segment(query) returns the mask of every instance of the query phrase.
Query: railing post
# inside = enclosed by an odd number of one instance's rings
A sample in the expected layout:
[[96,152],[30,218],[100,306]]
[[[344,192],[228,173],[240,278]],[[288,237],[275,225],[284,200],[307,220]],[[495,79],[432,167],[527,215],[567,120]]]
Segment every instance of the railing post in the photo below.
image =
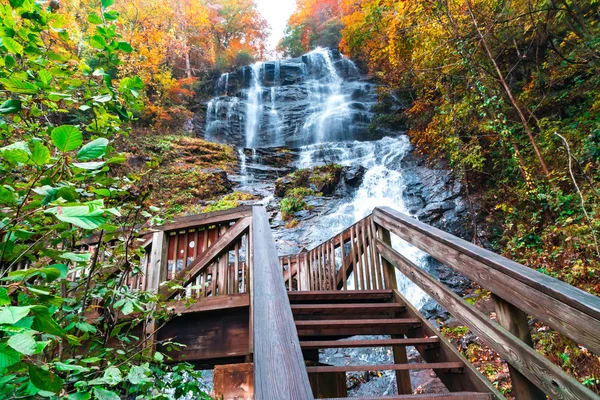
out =
[[[395,271],[395,267],[384,257],[381,257],[383,264],[383,270],[386,288],[389,289],[397,290],[398,288]],[[398,394],[412,394],[412,388],[409,371],[396,371],[396,377],[398,390]],[[399,364],[404,364],[409,363],[405,346],[393,346],[394,363]],[[381,226],[377,225],[375,226],[379,230],[381,237],[381,241],[391,247],[391,236],[389,231]],[[397,338],[394,334],[392,337]]]
[[[385,280],[385,285],[386,289],[392,289],[396,290],[398,289],[396,277],[395,272],[395,267],[386,259],[382,256],[384,278]],[[391,247],[391,236],[389,230],[388,230],[377,224],[376,226],[380,233],[381,237],[381,241]]]
[[[533,348],[533,341],[530,332],[526,313],[492,293],[492,298],[494,302],[496,311],[497,321],[501,326],[517,337],[527,345]],[[509,364],[509,368],[512,384],[512,392],[517,400],[541,400],[546,399],[545,393]]]
[[[164,231],[158,231],[153,233],[152,246],[148,271],[147,286],[146,290],[153,293],[158,293],[160,287],[160,283],[166,278],[166,269],[165,269],[167,249],[167,238]],[[156,321],[154,315],[145,326],[144,329],[144,336],[147,341],[147,346],[153,352],[155,345],[154,340],[154,333],[156,329]]]

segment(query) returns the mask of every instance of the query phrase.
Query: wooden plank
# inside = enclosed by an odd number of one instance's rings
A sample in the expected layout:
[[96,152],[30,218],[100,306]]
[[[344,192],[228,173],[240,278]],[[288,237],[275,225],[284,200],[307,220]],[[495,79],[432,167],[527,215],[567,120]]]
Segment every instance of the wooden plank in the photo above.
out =
[[359,314],[370,313],[375,314],[395,312],[406,310],[404,304],[394,303],[377,303],[373,304],[365,303],[351,304],[343,303],[341,304],[292,304],[291,307],[293,315],[311,314],[351,314],[355,313]]
[[287,399],[291,400],[300,399],[313,400],[313,396],[296,332],[287,294],[279,266],[277,252],[271,232],[266,210],[262,207],[254,207],[252,219],[252,234],[253,264],[261,267],[252,270],[252,306],[255,375],[254,382],[256,400]]
[[188,306],[185,302],[177,301],[168,302],[166,308],[178,314],[193,313],[199,313],[218,310],[249,307],[249,296],[245,293],[240,294],[219,296],[198,299]]
[[543,321],[558,331],[594,352],[600,354],[600,309],[600,297],[589,294],[558,280],[545,275],[484,249],[387,208],[377,208],[374,212],[375,222],[385,227],[405,240],[430,254],[441,262],[464,274],[488,290],[527,313]]
[[355,226],[350,226],[351,250],[351,256],[354,274],[354,285],[356,290],[364,289],[364,284],[361,284],[362,274],[360,273],[359,256],[357,246],[355,242],[356,236],[356,230]]
[[[343,233],[339,234],[340,239],[341,261],[341,266],[340,270],[342,274],[343,288],[343,290],[347,290],[347,268],[345,262],[345,247],[343,237]],[[337,279],[336,280],[336,287],[337,285]],[[337,273],[336,276],[337,277]]]
[[388,325],[419,325],[422,321],[418,318],[397,318],[393,319],[372,319],[350,320],[346,319],[342,320],[305,320],[295,321],[296,327],[300,329],[305,327],[314,328],[324,328],[340,326],[347,327],[351,327],[369,325],[378,325],[379,327]]
[[368,271],[367,275],[369,280],[369,289],[378,289],[376,282],[374,268],[374,261],[370,239],[369,237],[367,219],[362,221],[362,234],[364,246],[365,255],[366,263],[366,268]]
[[[534,347],[526,314],[511,304],[492,294],[492,298],[494,302],[496,311],[497,321],[501,326],[520,339],[524,343],[530,347]],[[511,393],[519,400],[546,400],[546,395],[515,368],[509,364],[509,369],[512,385]]]
[[197,227],[211,225],[218,223],[232,222],[252,215],[252,206],[243,206],[232,209],[199,214],[185,217],[179,217],[174,219],[172,223],[165,224],[156,228],[165,232],[192,227]]
[[472,306],[464,301],[453,292],[387,245],[379,241],[378,246],[379,253],[420,287],[456,318],[460,320],[466,325],[490,347],[496,351],[510,364],[553,399],[600,399],[597,395],[566,374],[558,367],[540,355],[533,349]]
[[439,345],[440,341],[439,337],[433,337],[429,338],[419,338],[397,339],[362,340],[341,340],[319,341],[300,341],[301,348],[306,349],[340,348],[363,348],[380,347],[403,346],[428,345]]
[[485,377],[456,349],[455,345],[451,343],[445,338],[439,335],[439,331],[427,320],[423,318],[419,311],[406,300],[398,290],[393,291],[395,301],[405,303],[407,311],[402,316],[409,317],[417,317],[422,319],[422,323],[419,327],[408,332],[406,338],[438,337],[440,346],[435,347],[424,345],[415,345],[415,347],[425,362],[448,362],[461,361],[465,364],[464,373],[460,379],[456,379],[456,375],[442,370],[435,373],[438,377],[450,391],[455,392],[465,391],[469,392],[472,391],[490,393],[496,399],[505,399],[503,395],[493,386],[489,380]]
[[[352,400],[489,400],[493,398],[489,393],[467,392],[454,392],[452,393],[440,393],[422,394],[402,395],[398,395],[378,397],[356,397]],[[329,398],[326,400],[347,400],[347,398]]]
[[253,385],[254,379],[254,368],[252,363],[220,365],[215,366],[213,374],[213,394],[216,399],[250,399],[254,398],[254,389]]
[[337,289],[336,280],[336,268],[335,251],[335,247],[333,241],[329,241],[330,263],[330,290],[335,290]]
[[[234,224],[230,229],[211,245],[203,255],[192,262],[188,267],[183,270],[176,276],[175,280],[182,281],[184,286],[188,284],[192,280],[206,267],[216,261],[223,252],[232,246],[233,242],[239,239],[246,231],[250,225],[251,218],[245,217]],[[159,292],[166,300],[172,297],[178,292],[170,290],[166,285]],[[213,274],[213,284],[215,284],[215,277]]]
[[233,284],[233,293],[240,293],[239,289],[240,283],[240,276],[239,259],[240,255],[239,248],[239,243],[237,240],[234,247],[234,275],[232,280]]
[[358,301],[356,302],[367,301],[383,301],[391,299],[393,296],[392,290],[373,290],[369,291],[363,290],[349,290],[344,292],[334,291],[329,292],[316,290],[317,291],[312,291],[292,292],[288,293],[288,298],[294,303],[306,301],[330,301],[337,300],[335,301],[343,300],[347,302]]
[[414,370],[425,370],[429,369],[438,370],[442,369],[449,370],[462,370],[465,365],[461,362],[444,362],[440,363],[422,363],[400,364],[388,364],[366,365],[356,365],[334,366],[310,366],[306,368],[309,373],[334,372],[363,371],[372,371],[391,370],[395,371]]
[[210,360],[233,357],[242,357],[248,355],[248,321],[249,317],[247,309],[239,308],[227,310],[219,310],[203,313],[188,313],[174,318],[158,331],[157,338],[159,342],[171,339],[186,346],[181,351],[176,348],[170,351],[157,345],[158,350],[172,357],[173,361],[206,362]]

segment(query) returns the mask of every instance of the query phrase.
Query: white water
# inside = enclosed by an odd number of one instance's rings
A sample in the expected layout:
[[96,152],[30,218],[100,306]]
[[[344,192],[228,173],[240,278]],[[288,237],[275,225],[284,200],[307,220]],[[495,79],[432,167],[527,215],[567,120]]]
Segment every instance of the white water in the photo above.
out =
[[[317,219],[309,239],[312,245],[316,245],[370,214],[375,207],[388,206],[409,215],[402,196],[405,188],[401,162],[411,149],[407,135],[397,137],[387,137],[377,141],[367,142],[356,142],[324,143],[303,147],[298,167],[305,168],[320,164],[334,162],[344,166],[361,165],[367,169],[361,185],[352,197],[344,199],[336,210]],[[421,307],[428,299],[427,295],[403,275],[397,272],[398,288],[415,307]],[[392,235],[392,246],[417,265],[424,265],[426,255],[415,247]]]
[[246,105],[246,123],[245,127],[246,147],[250,148],[256,146],[255,140],[259,130],[263,109],[263,101],[262,97],[263,93],[263,89],[260,80],[260,74],[263,63],[257,62],[251,66],[251,85],[248,93],[248,97]]

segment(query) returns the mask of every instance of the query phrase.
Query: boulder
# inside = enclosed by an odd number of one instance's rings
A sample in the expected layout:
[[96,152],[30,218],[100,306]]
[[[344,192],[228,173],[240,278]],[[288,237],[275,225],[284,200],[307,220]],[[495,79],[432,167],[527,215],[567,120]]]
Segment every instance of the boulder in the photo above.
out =
[[348,185],[352,187],[356,188],[360,186],[364,177],[365,171],[366,173],[366,168],[361,165],[352,165],[354,166],[344,167],[344,182]]

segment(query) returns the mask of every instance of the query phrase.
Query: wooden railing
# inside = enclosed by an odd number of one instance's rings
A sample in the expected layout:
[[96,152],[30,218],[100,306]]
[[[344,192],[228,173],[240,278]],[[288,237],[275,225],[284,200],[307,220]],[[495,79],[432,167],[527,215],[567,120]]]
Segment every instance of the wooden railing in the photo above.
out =
[[[589,350],[600,355],[600,298],[493,253],[386,207],[375,209],[371,215],[310,251],[279,258],[289,290],[313,290],[396,289],[395,270],[402,273],[433,298],[508,362],[516,399],[543,399],[547,396],[553,399],[600,399],[597,395],[534,350],[528,323],[529,316],[539,320]],[[392,248],[390,233],[419,248],[450,268],[465,275],[492,293],[496,309],[496,322],[458,296],[451,290]]]
[[[159,227],[153,234],[149,259],[147,289],[157,292],[166,300],[187,297],[191,303],[195,300],[199,303],[221,297],[249,296],[250,329],[249,348],[254,364],[254,381],[255,399],[313,399],[312,394],[283,278],[280,272],[280,265],[266,212],[263,207],[242,207],[234,209],[187,217]],[[155,330],[156,321],[150,321],[144,329],[150,337]]]

